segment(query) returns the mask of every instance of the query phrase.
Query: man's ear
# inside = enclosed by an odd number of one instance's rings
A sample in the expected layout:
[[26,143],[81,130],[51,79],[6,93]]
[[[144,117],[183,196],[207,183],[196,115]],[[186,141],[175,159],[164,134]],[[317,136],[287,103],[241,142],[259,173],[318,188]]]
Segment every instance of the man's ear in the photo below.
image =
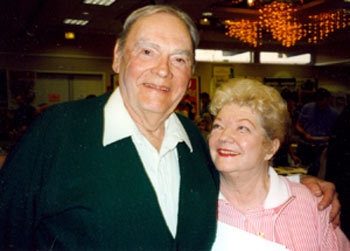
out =
[[188,90],[191,86],[191,82],[192,84],[191,78],[188,83],[187,89],[188,87]]
[[275,154],[278,150],[280,146],[280,140],[276,138],[277,139],[272,140],[270,147],[269,148],[269,152],[268,150],[265,156],[265,160],[270,160]]
[[112,68],[115,71],[113,72],[119,73],[120,68],[121,52],[119,39],[118,41],[117,39],[114,49],[113,61]]

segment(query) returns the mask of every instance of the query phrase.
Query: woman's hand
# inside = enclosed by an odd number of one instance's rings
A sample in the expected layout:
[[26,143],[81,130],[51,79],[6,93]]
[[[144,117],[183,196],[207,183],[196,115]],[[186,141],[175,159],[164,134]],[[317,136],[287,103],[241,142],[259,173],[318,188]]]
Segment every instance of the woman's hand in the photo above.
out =
[[332,205],[332,209],[330,213],[330,220],[333,224],[334,228],[340,225],[340,211],[341,207],[340,203],[338,199],[338,194],[336,191],[335,185],[333,183],[325,181],[315,177],[307,175],[301,175],[300,179],[301,183],[308,187],[308,188],[315,196],[319,197],[323,195],[323,198],[318,205],[318,210],[322,210],[326,208],[330,205]]

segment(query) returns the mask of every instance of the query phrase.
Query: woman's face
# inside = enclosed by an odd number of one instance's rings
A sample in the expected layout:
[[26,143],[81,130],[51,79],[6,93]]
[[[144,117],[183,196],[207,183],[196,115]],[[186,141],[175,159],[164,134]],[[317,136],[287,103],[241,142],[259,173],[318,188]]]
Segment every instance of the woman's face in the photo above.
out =
[[242,107],[235,104],[228,104],[223,107],[215,118],[209,140],[210,153],[218,171],[222,173],[249,172],[256,170],[261,170],[261,167],[268,167],[268,161],[273,155],[275,151],[271,154],[267,146],[265,138],[265,131],[262,127],[259,119],[259,115],[250,108],[245,106]]

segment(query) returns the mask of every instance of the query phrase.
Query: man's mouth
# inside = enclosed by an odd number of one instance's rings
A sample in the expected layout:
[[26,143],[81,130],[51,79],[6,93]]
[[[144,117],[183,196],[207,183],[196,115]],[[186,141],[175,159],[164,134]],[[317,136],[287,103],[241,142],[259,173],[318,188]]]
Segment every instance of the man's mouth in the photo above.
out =
[[169,88],[160,86],[149,83],[144,83],[145,86],[151,88],[158,90],[165,91],[167,92],[171,89]]

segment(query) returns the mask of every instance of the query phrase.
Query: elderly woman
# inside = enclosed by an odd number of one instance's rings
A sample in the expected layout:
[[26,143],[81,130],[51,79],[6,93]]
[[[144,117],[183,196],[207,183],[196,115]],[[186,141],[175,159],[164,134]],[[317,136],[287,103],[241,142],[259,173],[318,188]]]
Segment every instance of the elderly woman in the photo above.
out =
[[232,249],[241,250],[350,250],[350,243],[339,228],[334,229],[329,222],[329,209],[322,211],[317,210],[318,199],[311,194],[303,185],[291,182],[277,174],[268,164],[279,148],[288,128],[289,120],[287,106],[278,91],[255,80],[243,79],[235,79],[220,87],[213,98],[210,109],[215,118],[209,140],[210,154],[220,174],[220,193],[218,203],[218,222],[217,237],[212,250],[227,250]]

